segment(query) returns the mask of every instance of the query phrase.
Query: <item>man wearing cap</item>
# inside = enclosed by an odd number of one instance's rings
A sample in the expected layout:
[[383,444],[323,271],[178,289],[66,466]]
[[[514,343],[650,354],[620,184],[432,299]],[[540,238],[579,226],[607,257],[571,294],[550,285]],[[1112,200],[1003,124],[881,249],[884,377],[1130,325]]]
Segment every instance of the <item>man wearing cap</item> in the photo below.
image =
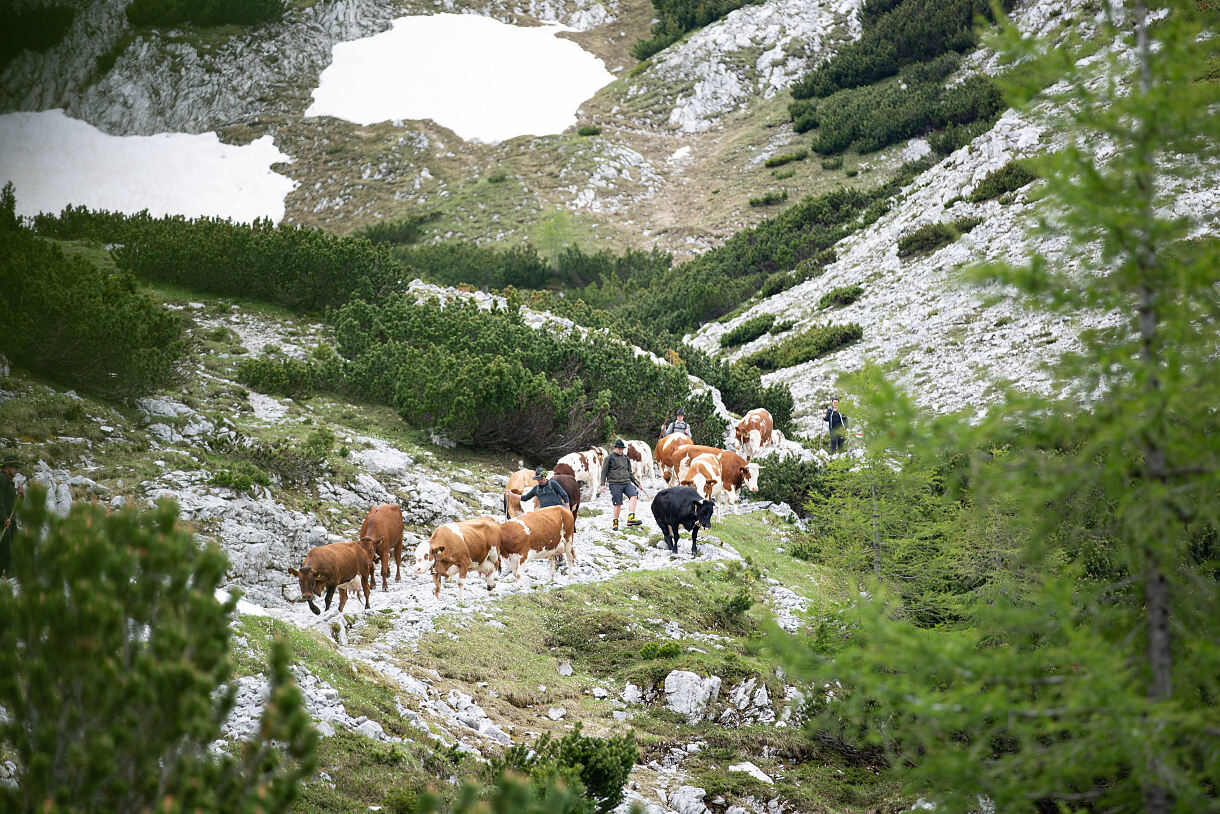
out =
[[619,528],[619,517],[624,495],[629,498],[629,514],[626,526],[638,526],[643,524],[636,517],[635,511],[637,503],[639,482],[631,471],[631,461],[625,453],[625,442],[621,439],[616,441],[611,455],[606,458],[601,471],[601,480],[602,484],[599,494],[609,486],[613,505],[613,529]]
[[684,411],[681,407],[676,411],[675,420],[663,429],[662,436],[663,437],[676,433],[680,433],[684,434],[689,438],[691,437],[690,426],[684,419]]
[[553,480],[548,480],[545,468],[539,466],[535,471],[535,487],[520,496],[523,506],[527,501],[536,497],[539,501],[539,508],[545,508],[553,506],[563,506],[571,508],[571,504],[569,496],[560,484]]
[[0,516],[3,520],[3,527],[0,531],[0,577],[6,576],[10,562],[14,527],[13,518],[18,495],[24,495],[24,489],[15,486],[13,480],[19,470],[19,460],[10,454],[0,461]]

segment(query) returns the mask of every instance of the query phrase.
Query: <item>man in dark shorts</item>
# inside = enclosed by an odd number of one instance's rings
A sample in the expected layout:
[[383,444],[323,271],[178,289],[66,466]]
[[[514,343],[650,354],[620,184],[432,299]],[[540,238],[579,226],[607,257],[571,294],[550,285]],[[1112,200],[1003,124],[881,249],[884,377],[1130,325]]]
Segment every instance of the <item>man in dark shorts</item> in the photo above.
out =
[[624,496],[629,499],[629,514],[626,526],[638,526],[643,524],[636,517],[635,511],[637,503],[639,482],[631,471],[631,461],[625,453],[625,443],[621,439],[616,441],[611,455],[607,457],[602,467],[601,476],[602,485],[599,493],[609,487],[613,505],[613,529],[617,529]]

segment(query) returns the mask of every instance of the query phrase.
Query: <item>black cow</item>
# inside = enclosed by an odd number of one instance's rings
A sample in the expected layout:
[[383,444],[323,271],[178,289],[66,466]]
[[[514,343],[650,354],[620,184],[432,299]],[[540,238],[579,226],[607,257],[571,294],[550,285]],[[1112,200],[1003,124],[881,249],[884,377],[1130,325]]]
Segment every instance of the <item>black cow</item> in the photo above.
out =
[[698,556],[697,537],[699,528],[710,528],[715,501],[703,498],[696,489],[686,486],[677,486],[662,490],[656,494],[651,504],[652,513],[665,538],[666,544],[672,552],[677,553],[677,544],[681,528],[684,527],[692,532],[692,556]]

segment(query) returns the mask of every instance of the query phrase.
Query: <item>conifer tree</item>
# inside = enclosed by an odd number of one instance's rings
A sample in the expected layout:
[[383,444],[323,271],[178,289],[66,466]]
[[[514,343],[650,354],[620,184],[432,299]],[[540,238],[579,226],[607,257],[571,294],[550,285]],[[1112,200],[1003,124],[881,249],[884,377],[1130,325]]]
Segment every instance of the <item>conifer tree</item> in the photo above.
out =
[[1025,40],[1005,26],[1001,46],[1022,61],[1010,91],[1019,105],[1054,83],[1027,114],[1045,117],[1066,146],[1035,165],[1046,186],[1041,229],[1069,248],[1062,264],[1037,256],[1021,268],[992,267],[980,275],[1015,287],[1031,307],[1069,315],[1092,310],[1107,328],[1082,333],[1080,352],[1062,360],[1058,371],[1070,388],[1065,399],[1048,399],[1012,393],[974,428],[960,417],[943,417],[923,425],[905,408],[894,409],[893,444],[915,446],[918,438],[976,458],[961,483],[964,495],[1006,495],[999,514],[1014,513],[1024,531],[1019,588],[977,604],[971,629],[930,635],[894,618],[881,601],[863,604],[858,642],[827,663],[795,641],[781,643],[790,664],[808,678],[844,680],[846,698],[830,705],[827,719],[892,752],[890,763],[914,792],[953,811],[967,811],[989,798],[999,811],[1082,810],[1185,812],[1216,810],[1220,770],[1220,635],[1216,560],[1220,527],[1220,436],[1215,433],[1220,380],[1215,374],[1220,335],[1220,241],[1200,238],[1213,214],[1186,206],[1191,188],[1212,186],[1220,140],[1220,88],[1203,70],[1218,49],[1215,14],[1192,2],[1159,3],[1153,11],[1138,3],[1110,7],[1117,16],[1094,40],[1102,46],[1090,55],[1087,43],[1061,49]]
[[107,514],[98,507],[77,506],[66,519],[45,512],[45,492],[33,487],[19,511],[10,581],[0,583],[0,704],[7,713],[0,725],[0,744],[18,763],[17,788],[0,787],[0,810],[16,812],[281,811],[298,795],[299,780],[313,771],[316,736],[289,671],[287,646],[279,643],[272,649],[270,691],[259,733],[231,754],[211,748],[232,705],[229,621],[237,600],[218,601],[215,594],[228,562],[214,545],[200,550],[192,535],[176,526],[176,510],[167,504],[148,514],[129,509]]

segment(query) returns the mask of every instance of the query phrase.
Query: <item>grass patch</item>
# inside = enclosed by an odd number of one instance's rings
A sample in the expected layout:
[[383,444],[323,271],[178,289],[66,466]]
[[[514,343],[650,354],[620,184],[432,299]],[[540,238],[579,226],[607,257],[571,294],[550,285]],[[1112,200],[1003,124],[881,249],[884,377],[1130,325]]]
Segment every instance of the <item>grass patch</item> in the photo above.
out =
[[595,126],[583,126],[578,129],[577,134],[578,136],[587,137],[597,136],[601,134],[602,128]]

